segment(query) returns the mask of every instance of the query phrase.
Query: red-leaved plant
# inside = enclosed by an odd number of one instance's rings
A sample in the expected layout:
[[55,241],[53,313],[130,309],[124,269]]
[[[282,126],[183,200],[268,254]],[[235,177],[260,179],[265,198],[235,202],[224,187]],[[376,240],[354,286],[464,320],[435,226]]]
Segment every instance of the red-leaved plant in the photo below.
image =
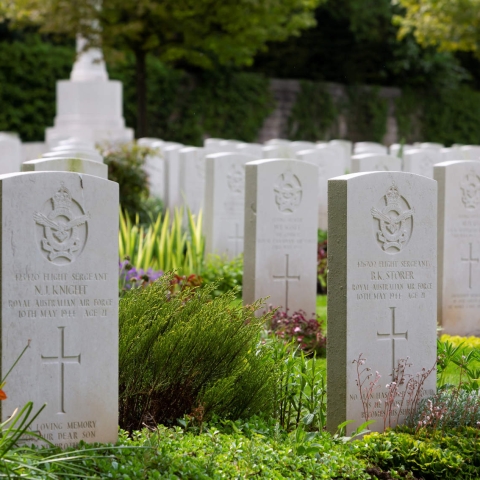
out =
[[287,311],[275,310],[269,326],[269,333],[272,333],[286,342],[292,342],[303,350],[308,353],[315,353],[318,355],[324,355],[326,347],[326,338],[323,333],[322,324],[315,313],[310,319],[302,309],[291,314]]

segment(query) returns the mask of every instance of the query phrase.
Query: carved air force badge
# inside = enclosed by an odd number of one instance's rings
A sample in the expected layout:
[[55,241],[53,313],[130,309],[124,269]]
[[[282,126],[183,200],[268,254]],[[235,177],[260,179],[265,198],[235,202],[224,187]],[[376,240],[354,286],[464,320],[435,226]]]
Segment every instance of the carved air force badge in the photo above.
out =
[[40,242],[41,249],[42,253],[49,261],[58,265],[64,265],[72,263],[81,253],[85,245],[87,238],[87,222],[90,217],[89,212],[85,213],[82,208],[72,197],[69,191],[62,183],[58,191],[45,204],[42,212],[35,212],[33,217],[37,227],[37,238]]
[[370,210],[374,221],[374,225],[376,237],[380,247],[387,253],[392,254],[397,254],[406,246],[412,234],[413,226],[414,209],[410,207],[404,197],[401,196],[395,184],[393,184],[379,202],[378,208],[374,207]]

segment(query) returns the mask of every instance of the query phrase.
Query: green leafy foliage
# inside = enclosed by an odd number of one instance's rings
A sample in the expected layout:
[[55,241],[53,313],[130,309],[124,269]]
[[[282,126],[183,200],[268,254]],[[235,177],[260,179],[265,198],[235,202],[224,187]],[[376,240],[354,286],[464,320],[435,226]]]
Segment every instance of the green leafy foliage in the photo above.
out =
[[[147,76],[148,80],[147,97],[147,136],[162,138],[186,144],[202,146],[204,136],[236,139],[248,142],[254,142],[263,123],[273,108],[273,101],[269,86],[268,79],[261,75],[220,68],[214,71],[198,72],[194,75],[178,70],[168,68],[154,58],[148,58],[147,63]],[[111,77],[120,80],[124,83],[125,116],[128,125],[136,125],[137,117],[134,86],[131,81],[134,70],[133,60],[128,56],[126,62],[110,69]]]
[[220,256],[211,254],[208,255],[201,273],[203,280],[207,283],[215,283],[215,290],[212,291],[213,295],[217,296],[228,291],[235,290],[237,296],[241,297],[242,292],[243,274],[243,255],[240,255],[230,260]]
[[432,92],[428,92],[416,90],[406,90],[396,102],[396,117],[400,136],[411,142],[426,138],[432,141],[450,145],[454,143],[469,144],[480,144],[480,93],[466,86],[463,86],[455,89],[439,90]]
[[323,84],[307,81],[300,81],[301,89],[297,96],[296,101],[291,111],[288,121],[288,139],[295,140],[315,141],[317,140],[328,139],[330,131],[336,122],[339,112],[332,97]]
[[362,87],[349,87],[348,92],[349,104],[348,109],[349,113],[348,118],[349,131],[352,132],[351,137],[357,135],[359,139],[377,142],[381,143],[384,136],[387,130],[388,102],[379,96],[379,87],[370,88]]
[[150,194],[148,180],[148,176],[144,170],[145,160],[147,156],[154,153],[151,149],[134,143],[124,144],[124,145],[108,147],[101,152],[104,158],[104,162],[108,165],[108,175],[109,179],[119,184],[120,206],[130,215],[138,215],[142,223],[147,222],[151,216],[159,213],[162,209],[162,204],[159,199],[156,203],[150,199]]
[[419,43],[424,46],[433,45],[442,50],[451,51],[473,51],[478,57],[478,45],[480,30],[480,26],[478,14],[478,0],[450,0],[446,1],[432,0],[396,0],[395,3],[402,5],[404,14],[395,16],[395,22],[401,26],[399,33],[400,37],[412,32]]
[[388,431],[382,434],[375,433],[365,436],[363,442],[358,442],[356,446],[360,454],[375,465],[387,470],[392,469],[412,472],[417,477],[425,478],[458,479],[477,478],[480,465],[480,452],[478,440],[478,430],[471,427],[434,433],[421,432],[417,434]]
[[171,295],[171,274],[166,274],[148,288],[131,290],[121,298],[119,315],[120,333],[119,347],[120,391],[120,425],[131,430],[140,427],[144,422],[155,427],[158,423],[171,424],[184,415],[190,414],[202,421],[216,414],[225,418],[238,418],[261,412],[267,414],[272,408],[273,390],[277,377],[277,371],[273,362],[271,350],[268,344],[259,344],[259,334],[267,317],[256,318],[254,314],[259,305],[243,307],[232,303],[235,298],[233,292],[211,299],[214,285],[195,290],[187,289]]
[[56,80],[68,78],[74,56],[73,48],[62,46],[55,46],[41,41],[40,37],[35,35],[27,35],[24,41],[0,42],[0,131],[18,132],[21,137],[22,141],[43,141],[46,127],[52,125],[55,111]]
[[275,418],[284,430],[291,431],[301,426],[308,431],[322,431],[326,423],[326,367],[325,362],[314,355],[308,358],[303,351],[298,351],[290,345],[274,340],[275,363],[280,371],[279,381],[276,385],[275,394]]
[[149,269],[165,271],[175,270],[177,274],[182,275],[200,274],[204,260],[204,238],[202,234],[202,212],[195,216],[187,208],[187,228],[184,228],[184,220],[185,216],[183,208],[178,208],[171,215],[168,209],[164,215],[158,214],[155,220],[151,219],[147,225],[141,225],[139,215],[135,215],[135,221],[126,213],[120,212],[119,247],[120,260],[128,258],[130,264],[138,269],[148,270]]

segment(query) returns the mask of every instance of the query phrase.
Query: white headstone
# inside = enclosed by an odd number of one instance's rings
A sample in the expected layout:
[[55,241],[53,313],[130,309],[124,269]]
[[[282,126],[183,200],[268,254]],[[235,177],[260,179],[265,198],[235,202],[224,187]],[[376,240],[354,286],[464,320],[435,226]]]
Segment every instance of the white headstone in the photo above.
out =
[[419,148],[412,145],[406,144],[391,144],[389,148],[389,155],[401,158],[404,158],[404,153],[411,150]]
[[22,149],[21,142],[18,136],[15,134],[0,132],[0,174],[16,173],[20,171],[22,159]]
[[162,145],[164,142],[162,139],[149,137],[142,137],[137,140],[137,144],[141,146],[149,147],[152,146],[153,143],[158,143],[159,141]]
[[438,283],[439,287],[438,318],[445,334],[467,336],[480,336],[480,163],[473,161],[451,161],[435,165],[434,176],[438,183],[438,256],[439,260]]
[[345,148],[338,144],[324,143],[326,144],[317,144],[316,149],[322,152],[326,152],[333,157],[334,161],[337,165],[337,167],[342,169],[340,174],[345,174],[350,172],[351,166],[351,155],[347,154]]
[[[46,407],[30,428],[56,445],[63,447],[77,445],[81,439],[87,442],[116,443],[118,419],[118,184],[97,177],[65,172],[36,172],[1,176],[2,256],[1,373],[2,379],[29,341],[30,346],[12,371],[5,388],[8,398],[2,402],[1,420],[5,421],[17,407],[22,407],[29,401],[34,401],[34,410],[46,403]],[[42,441],[30,440],[41,445]]]
[[331,178],[336,177],[344,174],[344,168],[343,163],[338,161],[338,159],[335,155],[336,152],[334,148],[323,148],[325,149],[315,148],[317,149],[297,152],[297,159],[309,162],[317,166],[318,172],[318,228],[324,230],[328,230],[328,193],[327,195],[328,181]]
[[262,144],[250,143],[241,143],[236,146],[237,151],[240,153],[250,155],[256,158],[257,159],[262,159],[263,157],[263,150],[264,146]]
[[224,255],[232,259],[243,252],[244,223],[245,185],[245,164],[255,158],[237,153],[220,153],[207,155],[206,160],[204,217],[205,252]]
[[441,150],[444,146],[443,144],[431,142],[425,142],[420,144],[420,148],[425,149]]
[[263,149],[263,159],[287,158],[291,159],[295,159],[295,153],[288,144],[273,144],[271,145],[266,145]]
[[[339,424],[350,419],[355,422],[347,427],[348,434],[366,420],[365,411],[357,382],[357,363],[352,363],[362,355],[367,364],[360,365],[363,400],[367,400],[366,393],[378,370],[381,377],[368,402],[368,418],[377,421],[367,428],[376,431],[383,431],[385,406],[388,392],[386,385],[392,382],[392,372],[402,359],[413,365],[406,370],[409,375],[433,368],[436,358],[437,246],[436,221],[437,188],[436,181],[415,174],[399,172],[374,172],[342,176],[329,181],[328,311],[327,378],[327,429],[335,432]],[[387,415],[387,427],[403,421],[409,407],[407,401],[399,396],[394,401],[391,415]],[[424,382],[424,395],[433,395],[436,387],[436,375],[434,371]],[[405,384],[398,387],[401,392]]]
[[402,171],[402,161],[400,158],[389,155],[377,154],[360,154],[352,156],[352,173],[383,171]]
[[74,172],[96,176],[106,179],[108,179],[108,167],[106,164],[87,159],[70,156],[58,156],[56,157],[44,158],[27,161],[22,164],[22,172],[46,171],[69,172]]
[[166,188],[165,195],[165,199],[167,207],[172,210],[176,207],[180,207],[183,203],[180,191],[180,169],[179,152],[184,146],[180,144],[171,144],[162,148],[162,152],[165,162],[165,182]]
[[450,147],[452,148],[442,148],[440,151],[442,159],[442,162],[453,160],[463,160],[464,155],[463,154],[458,148]]
[[352,141],[342,140],[330,140],[329,144],[336,147],[340,147],[343,149],[345,162],[345,167],[348,172],[348,174],[351,170],[352,145]]
[[318,196],[317,167],[307,162],[283,159],[252,161],[246,167],[245,241],[243,287],[243,302],[248,305],[260,298],[268,297],[267,304],[287,310],[291,313],[302,310],[309,316],[315,312],[316,304],[317,235],[316,212],[311,206],[316,204]]
[[158,151],[145,157],[144,171],[148,174],[148,179],[150,194],[163,200],[164,202],[166,199],[166,190],[165,167],[165,161],[160,148],[154,148]]
[[480,161],[480,146],[476,145],[467,145],[459,148],[459,149],[462,154],[463,159],[467,160],[471,160]]
[[22,142],[22,162],[39,158],[44,153],[48,152],[48,147],[46,143],[42,142]]
[[374,142],[358,142],[354,144],[354,149],[353,153],[356,155],[366,153],[383,154],[387,155],[388,151],[387,147],[381,144]]
[[424,149],[415,149],[404,152],[403,159],[403,169],[405,172],[409,172],[433,178],[433,167],[436,163],[440,163],[442,160],[442,155],[440,150],[423,148]]
[[291,150],[295,153],[296,153],[303,150],[309,150],[313,149],[317,147],[317,144],[313,142],[301,141],[292,141],[289,146]]
[[180,172],[179,189],[183,201],[188,207],[192,213],[197,214],[203,207],[205,191],[205,157],[204,148],[192,147],[186,147],[179,151]]

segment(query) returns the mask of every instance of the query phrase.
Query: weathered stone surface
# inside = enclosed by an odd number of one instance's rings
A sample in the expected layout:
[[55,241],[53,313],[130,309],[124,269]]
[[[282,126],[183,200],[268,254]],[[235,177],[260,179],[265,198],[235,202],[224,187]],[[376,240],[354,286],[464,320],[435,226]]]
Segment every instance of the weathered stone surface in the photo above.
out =
[[480,163],[475,161],[451,161],[437,164],[434,169],[434,177],[438,184],[439,193],[438,198],[438,285],[439,289],[438,306],[438,319],[445,333],[456,335],[480,335]]
[[20,140],[17,135],[13,134],[0,132],[0,174],[16,173],[20,171],[21,167],[22,153]]
[[344,160],[342,156],[342,150],[338,151],[335,147],[317,148],[313,150],[306,150],[297,152],[297,159],[309,162],[317,166],[318,172],[318,228],[324,230],[328,230],[328,196],[327,192],[329,179],[335,177],[345,174]]
[[69,157],[45,158],[27,161],[22,164],[22,172],[45,171],[53,171],[74,172],[97,176],[103,178],[108,179],[108,167],[106,164],[95,161]]
[[295,160],[278,159],[254,161],[247,164],[246,169],[245,241],[244,258],[243,299],[245,304],[250,304],[260,298],[268,297],[267,304],[292,312],[304,310],[308,316],[315,312],[316,298],[317,212],[312,206],[318,202],[318,179],[317,167],[311,163]]
[[433,167],[436,163],[440,163],[442,160],[442,154],[440,149],[426,148],[408,150],[403,153],[403,171],[413,173],[433,178]]
[[354,144],[354,150],[353,152],[355,155],[367,153],[383,154],[386,155],[388,151],[387,147],[381,144],[374,142],[358,142]]
[[[435,181],[415,174],[399,172],[373,172],[343,176],[329,180],[328,306],[327,380],[328,384],[327,419],[329,431],[336,431],[339,424],[347,420],[355,420],[347,429],[348,434],[366,420],[366,410],[362,404],[362,397],[368,405],[368,417],[377,421],[368,428],[378,431],[384,430],[385,400],[389,391],[385,386],[392,383],[392,373],[401,359],[413,365],[406,370],[412,374],[432,368],[436,360],[436,311],[437,293],[436,219],[437,187]],[[406,399],[396,396],[391,415],[386,414],[386,426],[402,422],[409,407]],[[367,361],[360,371],[367,367],[372,371],[360,374],[360,383],[364,381],[361,395],[358,385],[357,364],[352,362],[359,359],[361,354]],[[425,380],[424,394],[429,395],[435,391],[436,377],[434,373]],[[369,384],[375,380],[375,370],[382,376],[368,397]]]
[[203,148],[193,147],[187,147],[179,150],[180,173],[180,178],[179,182],[180,194],[183,201],[188,207],[192,213],[197,214],[203,206],[205,191],[205,152]]
[[165,171],[165,199],[167,207],[172,210],[182,205],[182,200],[180,192],[180,167],[179,152],[184,146],[180,144],[170,144],[166,143],[162,149],[162,154],[164,159]]
[[245,164],[255,158],[238,153],[217,153],[206,156],[205,194],[204,221],[205,246],[206,252],[222,255],[232,258],[243,252],[245,188]]
[[2,227],[1,262],[1,373],[2,379],[29,342],[29,347],[8,378],[5,390],[8,398],[1,403],[1,420],[5,421],[17,407],[21,407],[33,400],[35,409],[48,404],[30,428],[53,443],[63,447],[77,444],[81,439],[90,442],[115,442],[117,438],[118,418],[118,184],[94,176],[60,172],[36,172],[0,176]]
[[365,154],[360,154],[352,156],[352,173],[384,171],[402,171],[402,161],[400,158],[382,154],[373,154],[367,153]]

